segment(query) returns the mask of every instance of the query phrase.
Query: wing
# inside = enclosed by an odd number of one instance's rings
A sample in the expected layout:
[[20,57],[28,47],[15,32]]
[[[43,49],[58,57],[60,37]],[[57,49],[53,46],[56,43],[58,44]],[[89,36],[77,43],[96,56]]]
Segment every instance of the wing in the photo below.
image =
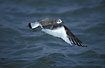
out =
[[44,29],[51,29],[52,30],[57,28],[63,26],[62,24],[49,24],[51,25],[43,26]]
[[87,47],[87,46],[82,43],[70,30],[65,26],[64,27],[65,29],[68,37],[71,43],[72,44],[80,46]]

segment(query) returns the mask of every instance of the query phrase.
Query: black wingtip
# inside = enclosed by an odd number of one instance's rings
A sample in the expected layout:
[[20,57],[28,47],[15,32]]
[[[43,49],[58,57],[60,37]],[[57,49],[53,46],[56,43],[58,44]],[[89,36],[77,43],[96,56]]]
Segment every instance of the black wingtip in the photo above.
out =
[[85,45],[80,45],[80,46],[84,47],[88,47]]
[[82,43],[82,44],[76,46],[87,47],[87,45],[86,45]]
[[67,34],[70,41],[72,41],[72,44],[75,45],[83,47],[88,47],[82,43],[70,30],[65,26],[64,26]]

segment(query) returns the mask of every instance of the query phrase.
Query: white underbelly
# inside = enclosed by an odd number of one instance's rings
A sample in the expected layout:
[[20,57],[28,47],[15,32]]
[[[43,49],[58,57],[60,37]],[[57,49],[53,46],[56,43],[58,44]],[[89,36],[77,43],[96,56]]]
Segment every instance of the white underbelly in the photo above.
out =
[[53,30],[47,29],[43,29],[41,30],[48,34],[52,35],[52,36],[61,38],[66,42],[70,44],[71,44],[69,38],[68,38],[65,30],[64,27],[61,27]]

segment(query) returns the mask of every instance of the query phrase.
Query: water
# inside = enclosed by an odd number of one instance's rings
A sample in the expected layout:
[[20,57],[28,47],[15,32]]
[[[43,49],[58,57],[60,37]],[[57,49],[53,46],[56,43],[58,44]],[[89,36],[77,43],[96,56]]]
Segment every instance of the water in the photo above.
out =
[[[0,68],[104,68],[105,66],[105,19],[105,1],[103,0],[7,0],[0,0]],[[56,18],[61,18],[66,26],[82,41],[89,47],[85,47],[71,46],[63,41],[63,40],[51,36],[46,34],[39,29],[34,31],[28,28],[27,24],[30,22],[33,22],[38,19],[47,18],[47,17]]]

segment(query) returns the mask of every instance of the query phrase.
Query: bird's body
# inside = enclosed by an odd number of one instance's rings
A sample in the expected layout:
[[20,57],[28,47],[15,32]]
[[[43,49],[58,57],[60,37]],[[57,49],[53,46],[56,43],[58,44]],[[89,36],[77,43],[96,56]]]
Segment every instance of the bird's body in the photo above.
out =
[[44,31],[46,33],[55,37],[58,37],[62,39],[69,44],[72,45],[72,44],[80,46],[85,46],[72,32],[64,25],[60,23],[62,22],[61,19],[56,19],[48,18],[44,18],[46,19],[39,20],[34,23],[29,23],[29,27],[33,29],[37,28],[39,25],[42,29],[42,31]]

